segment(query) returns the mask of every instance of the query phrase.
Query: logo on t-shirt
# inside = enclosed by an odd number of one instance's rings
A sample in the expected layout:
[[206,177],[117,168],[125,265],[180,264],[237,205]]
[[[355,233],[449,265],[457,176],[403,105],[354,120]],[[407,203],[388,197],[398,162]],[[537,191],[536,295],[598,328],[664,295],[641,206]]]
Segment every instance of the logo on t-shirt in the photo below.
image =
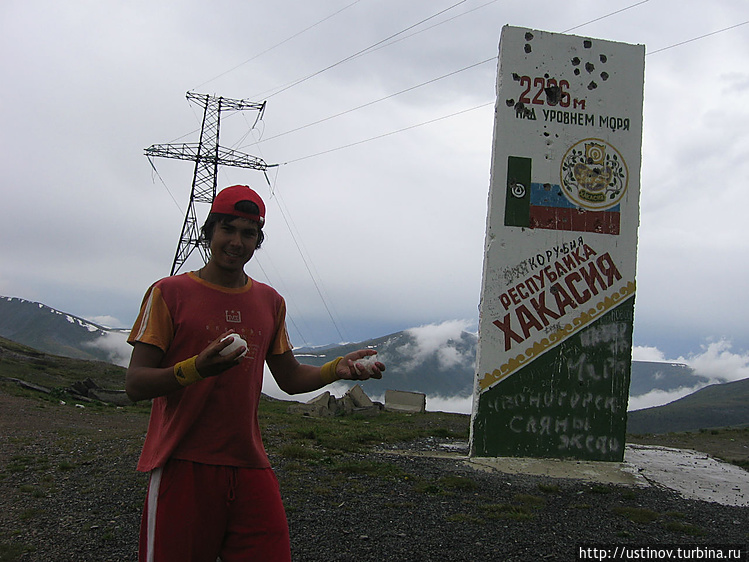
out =
[[226,320],[227,322],[236,323],[241,323],[241,312],[237,310],[238,311],[231,310],[227,310],[226,313]]

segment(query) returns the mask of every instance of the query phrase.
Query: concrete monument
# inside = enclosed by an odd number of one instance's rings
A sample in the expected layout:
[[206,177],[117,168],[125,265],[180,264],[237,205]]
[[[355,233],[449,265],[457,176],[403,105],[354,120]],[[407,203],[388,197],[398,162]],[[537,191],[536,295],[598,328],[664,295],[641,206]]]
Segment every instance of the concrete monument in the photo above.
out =
[[573,458],[619,462],[623,459],[631,360],[639,205],[644,71],[644,46],[506,26],[501,33],[491,179],[485,248],[475,389],[471,425],[471,455]]

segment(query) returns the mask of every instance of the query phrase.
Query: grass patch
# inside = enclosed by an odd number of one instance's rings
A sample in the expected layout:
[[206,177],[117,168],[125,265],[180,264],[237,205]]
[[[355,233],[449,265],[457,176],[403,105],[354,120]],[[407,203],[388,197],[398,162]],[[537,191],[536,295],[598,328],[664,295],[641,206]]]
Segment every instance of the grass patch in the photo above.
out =
[[293,460],[284,464],[283,471],[289,473],[302,473],[309,472],[313,469],[306,463]]
[[274,400],[261,400],[259,407],[259,419],[266,447],[269,454],[278,453],[285,446],[295,442],[312,443],[314,447],[332,453],[354,453],[370,451],[385,446],[398,444],[431,437],[463,439],[468,439],[470,420],[468,416],[441,412],[429,412],[415,416],[409,416],[396,412],[381,411],[378,416],[365,418],[361,416],[313,417],[298,415],[291,415],[287,412],[290,402]]
[[0,562],[13,562],[21,559],[21,556],[25,553],[30,550],[22,545],[14,544],[9,544],[0,542]]
[[448,489],[454,490],[471,491],[477,488],[476,482],[469,478],[458,476],[446,476],[438,479],[438,483],[442,486]]
[[35,498],[41,498],[46,496],[47,494],[45,490],[38,486],[27,484],[24,485],[20,486],[19,490],[23,493],[28,494]]
[[536,496],[529,494],[516,494],[513,499],[520,504],[530,507],[539,508],[544,506],[546,502],[544,498]]
[[37,471],[47,469],[49,466],[49,458],[45,456],[23,455],[16,455],[11,457],[8,463],[5,467],[5,471],[9,473],[17,473],[29,470]]
[[661,516],[660,514],[652,510],[644,508],[618,506],[613,509],[614,513],[628,518],[630,521],[643,524],[652,522],[658,520]]
[[296,433],[293,437],[297,439],[306,440],[316,440],[316,435],[314,429],[296,429]]
[[513,499],[513,503],[489,504],[480,506],[481,511],[484,513],[487,519],[507,519],[520,521],[534,519],[536,511],[545,505],[545,499],[540,497],[529,494],[516,494]]
[[19,521],[28,521],[34,518],[40,514],[41,510],[37,508],[28,508],[22,512],[19,516]]
[[648,445],[659,445],[684,449],[693,449],[749,470],[749,453],[746,446],[749,441],[749,427],[727,427],[715,429],[702,429],[694,431],[672,432],[665,434],[627,434],[627,442]]
[[702,536],[707,534],[704,530],[692,524],[680,521],[668,521],[663,524],[664,528],[670,531],[691,536]]
[[320,452],[316,451],[309,447],[298,443],[289,443],[291,444],[283,445],[278,452],[286,459],[300,460],[317,460],[322,456]]
[[328,451],[338,453],[356,453],[362,451],[362,444],[366,442],[362,436],[355,437],[338,435],[329,433],[319,435],[316,439],[316,445]]
[[538,487],[540,491],[546,494],[559,494],[561,490],[559,484],[549,484],[539,483]]
[[481,510],[485,515],[487,519],[500,519],[523,520],[533,519],[534,515],[532,508],[525,505],[518,505],[507,503],[502,504],[490,504],[481,506]]
[[430,431],[432,437],[442,438],[449,439],[468,439],[468,432],[458,431],[448,428],[441,427],[437,427]]
[[484,520],[476,516],[463,513],[457,513],[446,517],[446,521],[457,523],[468,523],[473,524],[482,525],[486,522]]
[[643,524],[649,524],[660,520],[662,527],[671,532],[692,536],[703,536],[707,534],[703,529],[684,520],[686,516],[680,512],[670,511],[665,514],[659,513],[653,510],[639,507],[628,507],[621,506],[613,508],[614,513],[625,517],[634,523]]
[[417,493],[432,494],[438,494],[443,492],[439,485],[434,481],[420,481],[415,484],[414,489]]
[[313,493],[317,496],[331,496],[333,492],[331,488],[325,486],[317,485],[313,487]]

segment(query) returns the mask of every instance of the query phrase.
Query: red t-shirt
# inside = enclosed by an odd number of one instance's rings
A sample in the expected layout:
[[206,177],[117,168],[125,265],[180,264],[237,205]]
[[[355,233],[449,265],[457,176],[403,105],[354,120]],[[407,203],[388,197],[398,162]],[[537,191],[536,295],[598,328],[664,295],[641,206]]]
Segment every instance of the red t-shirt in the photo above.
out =
[[248,353],[240,364],[215,377],[210,377],[168,395],[154,399],[146,439],[138,465],[139,471],[149,471],[164,464],[170,457],[208,464],[267,469],[270,465],[262,443],[257,415],[257,409],[262,387],[264,359],[269,354],[282,354],[292,349],[286,330],[284,299],[269,286],[250,279],[243,288],[230,289],[209,283],[190,273],[161,279],[149,288],[128,340],[132,344],[139,342],[156,346],[165,352],[160,367],[168,367],[198,354],[212,341],[231,328],[247,342]]

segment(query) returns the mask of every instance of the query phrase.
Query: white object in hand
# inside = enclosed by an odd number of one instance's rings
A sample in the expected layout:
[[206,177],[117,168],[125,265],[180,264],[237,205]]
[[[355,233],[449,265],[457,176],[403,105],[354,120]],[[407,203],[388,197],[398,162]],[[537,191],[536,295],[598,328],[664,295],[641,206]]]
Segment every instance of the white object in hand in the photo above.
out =
[[224,338],[220,341],[224,341],[228,339],[232,339],[232,342],[226,347],[220,351],[220,355],[224,356],[232,353],[241,347],[245,347],[245,351],[239,356],[244,357],[247,352],[247,343],[242,337],[237,334],[229,334]]
[[362,371],[370,375],[374,374],[374,366],[378,359],[376,354],[374,355],[369,355],[355,361],[354,362],[354,366],[357,374],[361,374]]

